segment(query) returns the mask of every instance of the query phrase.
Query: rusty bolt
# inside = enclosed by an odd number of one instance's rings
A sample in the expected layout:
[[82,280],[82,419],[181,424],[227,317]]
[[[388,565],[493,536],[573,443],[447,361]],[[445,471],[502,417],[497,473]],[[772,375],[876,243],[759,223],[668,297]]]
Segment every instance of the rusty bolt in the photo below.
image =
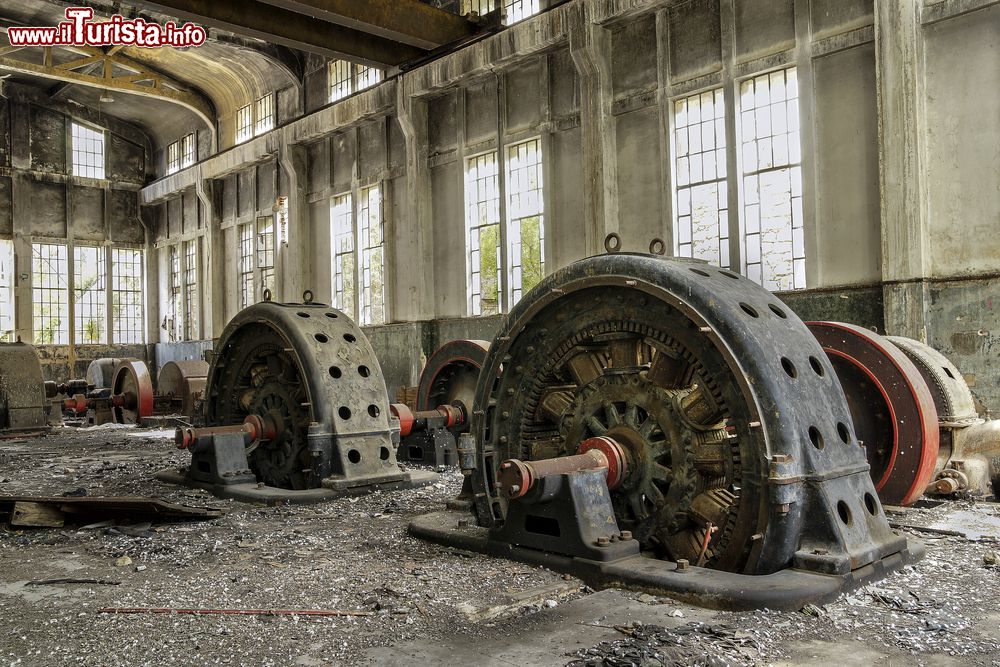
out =
[[632,539],[632,535],[631,531],[625,530],[627,531],[621,531],[620,536],[621,540],[630,540]]
[[600,546],[607,546],[611,543],[610,542],[609,538],[606,536],[601,536],[597,538],[597,545]]
[[688,570],[689,565],[689,561],[686,559],[678,559],[676,562],[676,572],[684,572]]

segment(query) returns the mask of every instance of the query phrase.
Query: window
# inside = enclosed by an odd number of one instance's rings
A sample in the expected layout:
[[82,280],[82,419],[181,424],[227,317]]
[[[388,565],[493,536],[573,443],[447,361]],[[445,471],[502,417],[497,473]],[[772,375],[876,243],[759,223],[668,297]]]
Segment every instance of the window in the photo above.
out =
[[329,100],[333,102],[370,87],[381,81],[382,71],[376,68],[355,64],[342,60],[333,60],[328,65],[329,93]]
[[502,265],[497,158],[494,152],[466,159],[466,212],[467,242],[469,261],[469,307],[471,315],[486,315],[500,313],[501,269]]
[[107,344],[106,317],[107,291],[106,252],[104,248],[89,246],[75,246],[73,250],[74,258],[74,298],[73,302],[75,331],[74,339],[77,344]]
[[260,278],[260,291],[256,297],[263,301],[265,291],[269,290],[273,293],[274,289],[275,239],[275,231],[274,216],[262,216],[257,219],[257,266]]
[[68,268],[67,248],[66,244],[44,243],[33,243],[32,248],[32,299],[34,340],[37,345],[69,344],[69,327]]
[[105,179],[105,169],[104,134],[103,130],[95,129],[73,122],[71,126],[72,172],[76,176],[98,179]]
[[352,63],[342,60],[333,60],[328,65],[330,92],[330,101],[333,102],[346,97],[352,94],[352,73],[353,67]]
[[275,124],[274,94],[268,94],[256,101],[255,106],[255,114],[256,118],[255,135],[260,135],[274,128]]
[[771,291],[805,288],[805,254],[804,247],[798,100],[796,69],[792,67],[742,81],[740,85],[740,110],[743,228],[743,262],[746,275]]
[[195,163],[195,138],[192,132],[179,140],[168,145],[167,154],[167,173],[170,174]]
[[248,104],[237,111],[236,120],[236,143],[241,143],[253,137],[253,110],[252,105]]
[[376,185],[361,190],[358,215],[359,219],[359,243],[361,250],[361,325],[383,324],[385,320],[384,293],[384,264],[382,200],[380,187]]
[[481,16],[495,10],[495,0],[463,0],[462,10],[463,14],[474,12]]
[[507,150],[507,224],[508,247],[509,251],[511,306],[518,302],[522,295],[540,282],[544,274],[544,241],[542,156],[540,139],[536,138],[510,146]]
[[0,342],[11,342],[15,341],[14,288],[14,249],[13,242],[9,240],[0,240]]
[[254,269],[253,265],[254,241],[254,231],[252,223],[247,223],[239,226],[239,246],[240,250],[239,269],[240,301],[240,309],[246,308],[254,302]]
[[505,24],[510,25],[536,14],[540,11],[539,0],[505,0],[504,4]]
[[171,321],[167,327],[171,340],[181,340],[183,336],[183,301],[181,263],[181,251],[179,245],[174,245],[169,247],[170,297],[170,307]]
[[145,342],[142,281],[143,273],[143,251],[138,249],[112,248],[112,335],[115,343],[124,344],[138,344]]
[[331,235],[333,250],[332,262],[333,290],[333,305],[353,319],[357,318],[354,307],[356,295],[355,284],[356,262],[352,205],[351,194],[344,194],[333,198],[331,206]]
[[679,256],[703,259],[726,268],[730,266],[728,200],[724,94],[720,88],[676,100],[673,104],[673,153],[675,157],[674,178],[674,223],[675,253]]
[[198,251],[199,239],[194,239],[184,243],[184,274],[185,296],[184,325],[184,332],[186,340],[196,340],[200,338],[199,315],[200,311],[199,296],[199,255]]

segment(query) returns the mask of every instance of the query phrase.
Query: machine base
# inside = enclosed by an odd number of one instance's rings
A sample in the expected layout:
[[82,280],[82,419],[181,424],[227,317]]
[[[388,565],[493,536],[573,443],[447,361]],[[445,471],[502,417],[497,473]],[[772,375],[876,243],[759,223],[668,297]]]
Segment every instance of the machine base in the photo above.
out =
[[690,566],[680,571],[675,563],[641,555],[634,555],[603,562],[549,553],[491,539],[489,529],[475,525],[474,517],[467,511],[446,510],[419,516],[409,526],[410,535],[443,545],[540,566],[577,576],[595,588],[616,587],[669,596],[695,605],[722,610],[741,611],[765,608],[776,610],[797,610],[808,604],[822,604],[836,599],[840,594],[881,578],[887,573],[922,558],[925,549],[920,542],[908,539],[903,550],[845,575],[824,575],[797,569],[787,569],[768,575],[747,575]]
[[413,470],[403,473],[402,478],[396,481],[337,489],[319,488],[296,490],[279,488],[253,483],[231,484],[216,484],[191,480],[187,475],[187,468],[162,470],[154,475],[157,480],[173,484],[203,489],[218,497],[229,498],[243,502],[271,504],[287,503],[296,504],[309,504],[343,497],[363,495],[375,491],[389,491],[409,489],[428,485],[438,480],[439,476],[431,471]]

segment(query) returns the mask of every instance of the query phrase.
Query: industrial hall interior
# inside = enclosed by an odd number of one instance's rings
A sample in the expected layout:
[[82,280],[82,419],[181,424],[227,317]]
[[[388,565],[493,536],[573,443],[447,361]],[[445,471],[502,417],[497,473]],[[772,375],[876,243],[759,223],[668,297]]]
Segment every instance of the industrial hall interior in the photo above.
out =
[[593,667],[1000,666],[1000,0],[1,0],[0,18],[0,666],[144,665]]

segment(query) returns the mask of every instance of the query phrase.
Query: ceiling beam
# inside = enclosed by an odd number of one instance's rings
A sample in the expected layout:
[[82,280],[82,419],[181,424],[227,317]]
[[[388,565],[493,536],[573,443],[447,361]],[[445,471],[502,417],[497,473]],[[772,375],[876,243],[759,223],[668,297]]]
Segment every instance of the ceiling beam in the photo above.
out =
[[260,0],[266,4],[303,14],[322,20],[428,50],[463,39],[474,33],[476,26],[464,17],[443,10],[417,0],[372,0],[362,3],[352,0]]
[[[43,78],[70,84],[74,84],[107,90],[119,91],[174,103],[186,107],[200,117],[214,133],[215,115],[213,107],[207,99],[163,75],[120,55],[111,56],[100,49],[92,47],[74,47],[75,50],[84,50],[88,55],[88,65],[82,72],[51,64],[51,57],[46,57],[47,65],[18,60],[11,54],[0,56],[0,70]],[[115,74],[115,67],[125,70],[125,74]],[[52,89],[53,94],[61,93],[62,89]]]
[[139,5],[188,21],[331,58],[340,58],[380,67],[399,65],[424,54],[425,50],[291,11],[252,0],[139,0]]

